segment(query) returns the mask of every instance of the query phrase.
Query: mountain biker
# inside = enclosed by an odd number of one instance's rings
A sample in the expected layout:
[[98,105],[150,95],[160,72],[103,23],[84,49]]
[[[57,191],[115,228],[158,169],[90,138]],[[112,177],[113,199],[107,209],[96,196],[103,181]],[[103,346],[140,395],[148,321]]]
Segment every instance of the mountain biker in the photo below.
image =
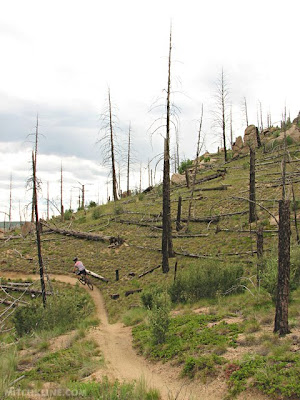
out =
[[74,265],[74,273],[78,274],[76,275],[81,275],[86,276],[87,273],[86,272],[85,266],[83,264],[76,256],[73,260],[75,264]]

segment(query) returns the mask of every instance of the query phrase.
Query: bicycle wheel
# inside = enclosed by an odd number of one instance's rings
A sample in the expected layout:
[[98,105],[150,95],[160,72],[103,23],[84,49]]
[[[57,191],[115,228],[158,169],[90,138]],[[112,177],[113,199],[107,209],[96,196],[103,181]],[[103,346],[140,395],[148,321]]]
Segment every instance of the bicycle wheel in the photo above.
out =
[[89,289],[92,290],[93,290],[93,285],[91,281],[87,278],[86,277],[86,282]]
[[78,277],[78,281],[82,284],[85,285],[87,283],[85,277],[81,275]]

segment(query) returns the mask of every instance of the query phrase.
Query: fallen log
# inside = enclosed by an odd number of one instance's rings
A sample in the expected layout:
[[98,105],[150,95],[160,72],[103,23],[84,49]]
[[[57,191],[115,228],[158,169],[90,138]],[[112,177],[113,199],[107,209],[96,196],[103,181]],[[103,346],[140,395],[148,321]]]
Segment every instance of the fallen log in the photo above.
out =
[[109,282],[109,280],[98,274],[91,271],[87,269],[86,270],[87,274],[93,277],[103,281],[105,282]]
[[19,304],[17,303],[22,304],[24,305],[29,304],[25,302],[20,300],[16,301],[12,302],[14,301],[4,300],[6,299],[1,299],[0,302],[0,304],[8,305],[14,307],[18,305]]
[[[190,221],[193,222],[218,222],[220,219],[221,218],[229,217],[237,215],[243,215],[248,213],[250,211],[246,210],[244,211],[231,213],[215,215],[216,216],[211,216],[196,218],[191,218]],[[187,219],[182,219],[184,218],[180,219],[184,222],[187,222]]]
[[220,170],[216,173],[200,179],[195,182],[196,185],[212,180],[220,177],[224,178],[226,173],[226,169],[224,170]]
[[195,192],[202,191],[217,191],[226,190],[232,185],[221,185],[223,186],[219,186],[208,188],[199,188],[194,190]]
[[139,293],[143,290],[141,289],[137,289],[133,290],[130,290],[125,292],[125,297],[127,297],[132,294],[137,293]]
[[[0,285],[0,288],[2,288],[8,291],[26,292],[28,292],[30,294],[34,295],[38,294],[42,294],[42,291],[40,290],[30,289],[18,287],[14,287],[7,285]],[[46,292],[46,295],[51,295],[51,292]]]
[[41,220],[41,224],[51,230],[52,232],[60,234],[67,236],[72,236],[81,239],[89,240],[94,241],[109,242],[110,244],[118,242],[120,244],[124,243],[124,239],[123,239],[119,237],[109,236],[103,236],[91,234],[90,233],[77,231],[69,230],[62,229],[48,225],[45,221]]
[[121,296],[118,294],[112,294],[110,295],[111,299],[113,299],[114,300],[119,298]]
[[159,265],[155,267],[149,270],[148,270],[145,272],[139,275],[138,278],[140,278],[148,274],[153,272],[155,270],[161,267],[161,265]]

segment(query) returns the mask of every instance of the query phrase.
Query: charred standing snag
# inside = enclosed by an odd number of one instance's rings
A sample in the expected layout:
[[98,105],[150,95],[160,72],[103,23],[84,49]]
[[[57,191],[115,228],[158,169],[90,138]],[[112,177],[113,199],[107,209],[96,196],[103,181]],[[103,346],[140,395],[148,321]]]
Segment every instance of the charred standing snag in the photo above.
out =
[[290,226],[290,200],[279,200],[279,223],[278,246],[278,277],[277,286],[276,309],[275,318],[274,333],[278,332],[280,336],[290,333],[288,322],[288,308],[289,294],[290,272],[290,233],[291,235]]
[[255,150],[250,147],[250,181],[249,188],[250,186],[249,197],[249,223],[255,222],[257,218],[256,213],[256,203],[255,182]]

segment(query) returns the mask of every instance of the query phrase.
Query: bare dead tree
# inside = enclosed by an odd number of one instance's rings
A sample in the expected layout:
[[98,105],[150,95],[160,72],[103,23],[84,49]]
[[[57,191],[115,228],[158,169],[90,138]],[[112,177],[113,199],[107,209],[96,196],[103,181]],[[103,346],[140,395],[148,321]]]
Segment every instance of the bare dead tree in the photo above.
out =
[[275,317],[274,332],[278,332],[281,336],[290,333],[288,322],[288,307],[289,295],[290,273],[290,200],[279,200],[279,218],[278,251],[278,274],[277,287],[276,306]]
[[246,126],[247,128],[249,125],[248,114],[247,101],[245,96],[243,99],[243,110],[245,118]]
[[262,114],[263,116],[262,108],[262,104],[259,100],[260,117],[261,131],[262,132],[264,128],[263,127],[263,118]]
[[255,222],[257,218],[256,213],[256,200],[255,173],[255,147],[250,145],[250,173],[249,194],[249,223]]
[[188,215],[187,219],[186,230],[188,230],[191,216],[191,211],[194,194],[195,187],[196,183],[196,179],[199,165],[199,161],[200,153],[204,143],[204,141],[203,140],[201,144],[201,136],[203,117],[203,105],[202,103],[201,111],[201,115],[199,123],[198,135],[196,151],[195,165],[193,175],[192,186],[190,198],[189,202]]
[[164,157],[163,180],[163,221],[162,244],[162,269],[165,274],[169,271],[169,262],[168,258],[173,255],[173,248],[171,226],[171,218],[170,211],[171,213],[170,200],[170,106],[171,84],[171,64],[172,42],[172,30],[170,30],[169,52],[168,65],[168,81],[167,85],[166,118],[166,136],[164,142]]
[[232,103],[230,106],[230,138],[231,150],[233,146],[233,132],[232,117]]
[[49,220],[49,214],[50,216],[49,211],[50,204],[49,191],[49,181],[47,181],[47,220]]
[[40,235],[41,229],[38,212],[37,186],[36,167],[36,159],[37,161],[36,155],[33,151],[32,153],[32,166],[33,174],[32,178],[33,192],[34,207],[35,215],[36,235],[37,247],[39,266],[42,297],[44,307],[46,307],[46,292],[44,278],[44,271],[42,255],[41,246],[41,242]]
[[64,214],[63,197],[63,171],[62,162],[61,165],[61,171],[60,188],[60,208],[61,220],[63,223],[64,219]]
[[10,188],[9,205],[9,229],[11,228],[12,216],[12,173],[10,176]]
[[226,77],[223,68],[222,68],[219,76],[216,81],[215,98],[216,102],[215,103],[215,108],[213,112],[214,124],[215,127],[221,130],[223,149],[224,147],[224,157],[225,163],[228,159],[227,155],[226,138],[226,128],[228,117],[228,109],[229,93],[229,89]]
[[278,245],[278,271],[276,305],[275,317],[274,332],[279,332],[280,336],[290,333],[288,322],[288,308],[289,296],[290,274],[290,237],[291,233],[290,222],[290,201],[285,199],[287,195],[286,190],[286,168],[287,154],[286,131],[286,108],[285,110],[282,125],[284,132],[284,151],[282,163],[282,200],[279,201],[279,222]]
[[128,138],[128,143],[127,160],[127,195],[129,195],[130,185],[129,187],[130,177],[130,172],[131,150],[131,122],[129,123]]
[[[37,118],[35,134],[34,149],[34,155],[36,161],[38,151],[38,147],[39,131],[39,122],[38,115],[37,113]],[[31,222],[35,221],[34,220],[34,206],[33,197],[32,200],[32,205]],[[36,165],[36,162],[35,163]]]
[[116,116],[113,111],[112,103],[111,98],[110,88],[108,88],[108,95],[107,104],[103,111],[101,115],[101,125],[100,130],[102,133],[102,137],[98,140],[99,145],[100,143],[103,160],[103,165],[110,165],[111,169],[112,183],[112,188],[114,202],[118,200],[117,179],[115,163],[116,165],[116,145],[115,140],[116,120]]

